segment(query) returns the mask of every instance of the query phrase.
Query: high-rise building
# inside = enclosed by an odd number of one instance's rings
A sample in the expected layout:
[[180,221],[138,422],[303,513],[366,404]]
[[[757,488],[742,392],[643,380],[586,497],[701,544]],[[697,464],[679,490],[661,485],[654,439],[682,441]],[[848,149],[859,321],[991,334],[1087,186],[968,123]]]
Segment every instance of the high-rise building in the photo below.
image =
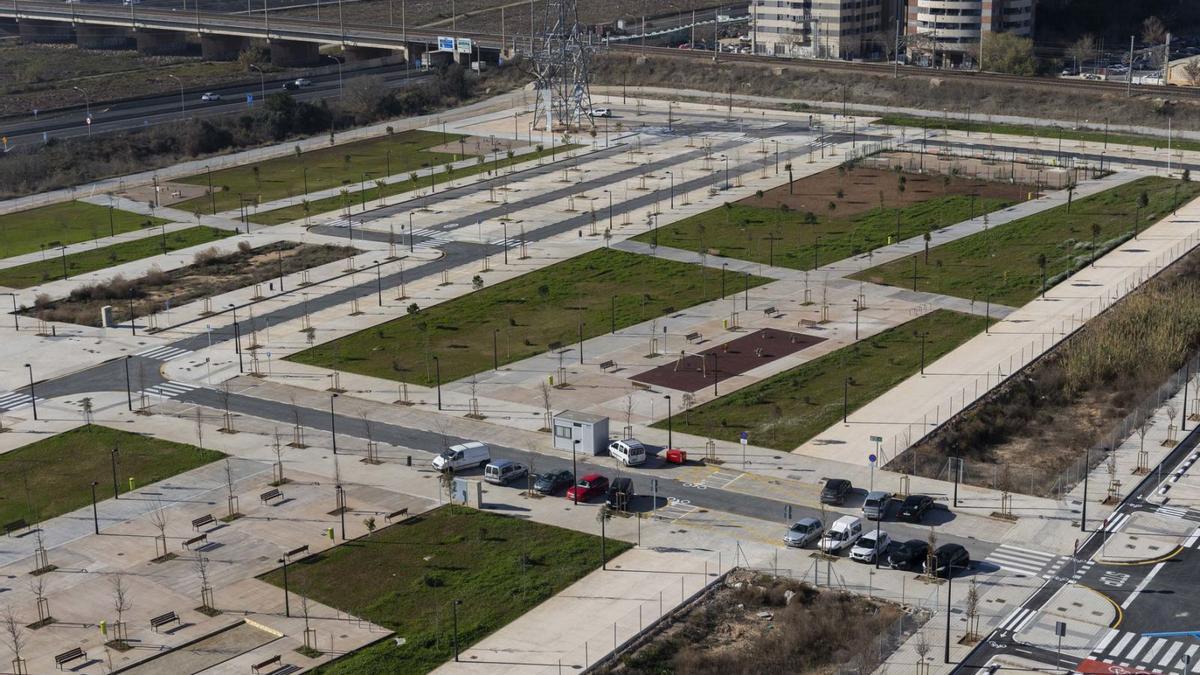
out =
[[976,62],[980,41],[990,33],[1010,32],[1025,37],[1033,37],[1035,0],[908,0],[905,32],[910,61],[939,65],[955,65]]
[[844,59],[865,58],[881,53],[884,0],[751,0],[752,23],[750,28],[755,53],[763,55]]

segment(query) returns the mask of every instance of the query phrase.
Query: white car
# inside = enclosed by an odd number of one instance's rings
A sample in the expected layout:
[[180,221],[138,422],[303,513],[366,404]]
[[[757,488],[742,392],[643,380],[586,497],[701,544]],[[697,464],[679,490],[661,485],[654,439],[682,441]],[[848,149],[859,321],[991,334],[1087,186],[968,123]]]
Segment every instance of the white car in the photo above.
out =
[[304,78],[299,78],[294,81],[298,87],[308,87],[313,85],[310,79]]
[[596,117],[607,118],[612,117],[612,110],[605,108],[594,108],[590,113],[592,117]]
[[890,536],[884,531],[877,532],[869,531],[858,539],[850,551],[850,559],[867,563],[873,563],[877,557],[886,553],[891,543]]
[[211,102],[220,101],[222,98],[219,93],[211,92],[206,92],[201,96],[201,100],[205,102]]

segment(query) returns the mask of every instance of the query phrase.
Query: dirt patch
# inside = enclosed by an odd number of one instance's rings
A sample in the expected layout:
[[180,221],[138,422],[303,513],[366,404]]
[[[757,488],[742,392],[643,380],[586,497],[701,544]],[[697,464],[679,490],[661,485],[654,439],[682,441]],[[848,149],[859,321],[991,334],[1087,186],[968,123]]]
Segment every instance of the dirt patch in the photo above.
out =
[[681,354],[671,362],[635,376],[630,379],[681,391],[694,392],[712,384],[715,378],[727,379],[807,348],[825,340],[819,337],[768,328],[752,333],[700,352]]
[[898,166],[908,172],[955,176],[992,181],[999,185],[1011,182],[1013,176],[1018,186],[1028,193],[1036,186],[1057,189],[1065,188],[1072,181],[1078,183],[1089,178],[1089,172],[1082,170],[1070,170],[1036,162],[1010,161],[999,158],[966,157],[941,153],[897,152],[864,159],[863,165],[893,170]]
[[518,140],[492,137],[470,136],[463,138],[461,142],[456,141],[435,146],[428,149],[429,152],[453,154],[461,157],[465,155],[483,156],[490,153],[499,152],[503,153],[510,150],[515,151],[522,148],[528,147],[528,144]]
[[[169,206],[208,194],[206,186],[172,182],[157,185],[157,198],[158,206]],[[144,185],[128,189],[116,195],[120,197],[143,203],[151,203],[155,201],[155,185]]]
[[912,173],[860,165],[848,172],[842,165],[795,181],[790,187],[786,184],[763,193],[762,197],[750,196],[738,202],[752,206],[777,209],[784,203],[791,211],[824,213],[828,204],[836,201],[838,217],[849,217],[878,208],[889,208],[919,203],[933,197],[947,195],[965,195],[980,198],[991,197],[1021,202],[1027,198],[1030,187],[955,176]]
[[144,276],[130,280],[118,275],[105,282],[77,287],[67,298],[53,300],[45,295],[38,296],[34,307],[22,312],[47,321],[59,321],[91,326],[101,326],[100,311],[105,306],[111,304],[115,321],[124,321],[145,316],[204,297],[210,297],[258,283],[269,283],[279,277],[280,273],[289,274],[346,258],[356,253],[354,248],[342,246],[300,244],[293,242],[276,242],[259,248],[240,247],[236,252],[224,254],[213,248],[196,253],[193,264],[168,272],[152,270]]
[[737,570],[729,575],[726,584],[671,620],[652,637],[613,664],[599,669],[597,673],[634,675],[669,672],[687,673],[691,675],[716,675],[772,673],[821,674],[841,672],[840,667],[854,668],[858,672],[872,672],[903,638],[924,621],[924,617],[908,616],[901,607],[841,591],[819,590],[805,583]]

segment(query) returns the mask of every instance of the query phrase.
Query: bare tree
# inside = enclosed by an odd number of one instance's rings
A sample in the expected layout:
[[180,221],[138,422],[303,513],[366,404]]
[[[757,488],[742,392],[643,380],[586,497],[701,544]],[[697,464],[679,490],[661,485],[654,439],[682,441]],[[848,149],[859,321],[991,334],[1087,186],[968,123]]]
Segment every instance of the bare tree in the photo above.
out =
[[1082,36],[1070,45],[1067,50],[1067,54],[1075,60],[1075,65],[1077,70],[1082,69],[1086,62],[1095,57],[1097,50],[1097,42],[1095,37],[1090,33]]
[[1168,436],[1168,442],[1173,442],[1174,440],[1175,426],[1174,421],[1179,412],[1174,405],[1167,404],[1164,409],[1169,421]]
[[914,648],[920,660],[919,664],[918,673],[927,668],[926,660],[927,656],[931,650],[931,646],[926,637],[924,629],[918,631],[916,641]]
[[446,493],[448,500],[452,500],[453,494],[454,479],[455,477],[452,469],[447,468],[439,474],[439,483],[440,491]]
[[1200,58],[1193,58],[1187,62],[1182,66],[1182,70],[1189,82],[1193,86],[1200,86]]
[[1142,416],[1137,425],[1136,430],[1140,440],[1139,451],[1145,451],[1145,447],[1144,445],[1146,436],[1151,428],[1153,423],[1153,419],[1149,411],[1144,411]]
[[90,428],[93,422],[93,402],[91,397],[83,397],[80,402],[81,410],[85,424]]
[[[156,552],[156,559],[164,558],[168,556],[168,551],[167,540],[165,532],[169,524],[169,516],[161,499],[156,499],[156,506],[150,517],[151,522],[160,534],[155,538]],[[160,541],[162,546],[162,551],[160,554],[158,548]]]
[[24,672],[24,659],[20,656],[25,645],[25,639],[24,630],[13,614],[11,607],[6,607],[3,619],[3,638],[7,646],[13,655],[13,661],[14,671],[20,675]]
[[285,481],[282,460],[283,445],[281,444],[280,435],[276,427],[274,435],[274,439],[272,449],[276,457],[275,467],[274,468],[276,485],[282,485]]
[[204,448],[203,443],[203,434],[202,415],[200,406],[195,406],[195,424],[198,442],[198,446],[201,450]]
[[193,561],[193,568],[200,582],[200,593],[201,601],[199,610],[203,611],[215,611],[213,596],[213,590],[211,585],[208,565],[209,561],[202,553],[198,553],[197,557]]
[[972,642],[977,639],[977,629],[979,618],[979,606],[980,596],[975,578],[972,577],[965,600],[965,611],[967,622],[967,641]]
[[625,435],[632,435],[632,416],[634,405],[634,400],[632,394],[628,394],[625,398],[624,412],[625,414]]
[[308,446],[304,443],[303,428],[300,418],[300,410],[296,403],[294,396],[290,396],[290,404],[293,420],[293,440],[289,445],[295,448],[304,448]]
[[552,426],[551,414],[552,408],[552,387],[549,382],[545,380],[541,382],[540,389],[545,415],[543,431],[549,431]]
[[109,579],[112,593],[113,609],[117,615],[117,620],[115,628],[115,640],[124,640],[125,630],[123,619],[124,614],[133,608],[130,589],[126,581],[124,572],[117,572]]
[[46,595],[46,589],[47,575],[38,575],[30,578],[29,583],[29,587],[35,598],[39,618],[37,626],[49,624],[53,621]]
[[682,395],[681,400],[684,411],[685,425],[690,425],[690,416],[689,414],[691,409],[695,404],[695,395],[691,392],[686,392]]
[[238,511],[237,498],[235,494],[235,483],[230,459],[226,458],[224,465],[224,471],[226,480],[227,494],[228,518],[231,520],[241,516]]

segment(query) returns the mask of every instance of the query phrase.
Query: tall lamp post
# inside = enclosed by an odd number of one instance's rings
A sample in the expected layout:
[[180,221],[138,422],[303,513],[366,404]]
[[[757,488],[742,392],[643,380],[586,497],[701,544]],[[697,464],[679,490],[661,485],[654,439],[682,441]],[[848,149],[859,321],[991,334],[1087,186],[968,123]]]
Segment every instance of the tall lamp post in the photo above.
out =
[[32,407],[33,419],[38,421],[38,417],[36,405],[36,398],[34,384],[34,379],[31,364],[27,363],[25,365],[29,373],[29,388],[30,402]]
[[853,299],[854,308],[855,326],[855,340],[857,341],[859,338],[859,311],[860,313],[859,300],[857,299]]
[[91,483],[91,490],[93,513],[94,529],[94,533],[99,535],[97,505],[96,488],[99,482],[93,481]]
[[88,134],[90,137],[91,131],[90,95],[85,90],[77,86],[73,86],[72,89],[79,92],[83,95],[85,102],[85,106],[86,124],[88,128]]
[[285,616],[290,618],[290,611],[289,592],[287,568],[288,564],[288,560],[285,556],[284,558],[277,559],[277,562],[282,563],[284,588],[285,608]]
[[440,381],[440,361],[438,356],[434,354],[433,358],[435,366],[435,371],[437,395],[437,409],[442,411],[441,379]]
[[266,96],[265,89],[265,76],[264,72],[260,67],[255,64],[250,64],[249,68],[256,71],[260,74],[260,96],[265,103]]
[[179,87],[180,95],[180,103],[181,119],[186,119],[186,112],[184,92],[182,81],[175,75],[168,74],[167,77],[176,81]]
[[671,403],[672,399],[671,395],[665,395],[664,398],[666,399],[668,411],[667,419],[668,433],[668,448],[673,447],[672,428],[672,416]]
[[578,446],[580,443],[580,439],[574,439],[572,447],[572,466],[573,488],[572,494],[574,504],[578,505],[578,483],[576,454]]
[[453,639],[454,661],[459,663],[458,627],[457,629],[457,607],[462,604],[462,599],[456,599],[452,601],[453,621]]
[[336,441],[336,421],[334,407],[334,402],[338,395],[336,392],[331,394],[330,401],[330,413],[331,431],[333,454],[337,456],[338,452]]
[[332,55],[326,54],[325,57],[330,59],[336,63],[338,67],[338,95],[339,99],[343,98],[343,87],[342,64],[341,60]]

